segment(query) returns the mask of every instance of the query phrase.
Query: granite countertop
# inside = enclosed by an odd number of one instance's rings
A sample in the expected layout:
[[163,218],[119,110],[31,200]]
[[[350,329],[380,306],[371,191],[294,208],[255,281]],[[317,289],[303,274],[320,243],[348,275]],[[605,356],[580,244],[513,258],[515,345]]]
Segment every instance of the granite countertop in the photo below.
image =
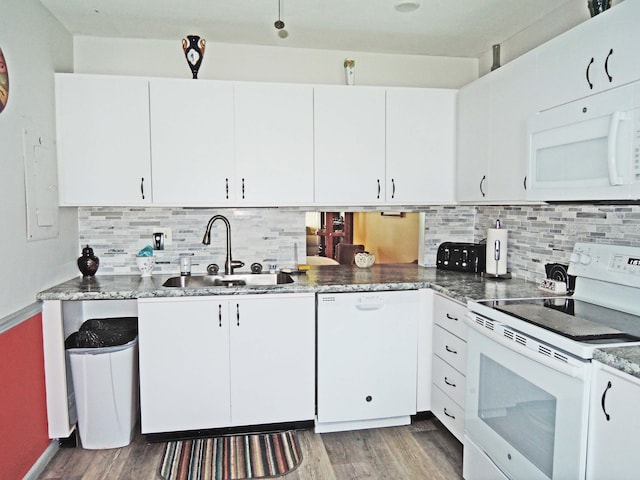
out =
[[[109,300],[157,297],[168,297],[257,294],[310,292],[315,293],[336,293],[370,291],[403,290],[430,288],[462,303],[472,300],[540,297],[544,295],[538,288],[536,283],[518,279],[493,279],[470,273],[452,272],[410,264],[385,264],[363,269],[353,266],[312,266],[306,274],[293,275],[294,283],[281,285],[192,288],[174,288],[161,286],[167,279],[175,275],[163,274],[145,278],[135,275],[101,275],[86,278],[78,277],[36,294],[38,300]],[[594,359],[612,367],[640,378],[640,347],[601,348],[594,352]]]
[[640,378],[640,346],[625,346],[623,347],[616,347],[597,349],[594,352],[594,359],[606,365],[638,378]]
[[425,288],[431,288],[463,303],[470,299],[475,300],[490,298],[521,298],[541,296],[535,283],[519,279],[492,279],[469,273],[451,272],[423,267],[413,264],[386,264],[363,269],[354,266],[312,266],[306,274],[293,275],[294,283],[281,285],[192,288],[180,288],[162,287],[164,281],[174,275],[155,275],[145,278],[135,275],[101,275],[86,278],[78,277],[36,294],[38,300],[84,300],[129,299],[153,297],[172,297],[214,295],[230,295],[309,292],[318,293],[333,293],[367,291],[401,290]]

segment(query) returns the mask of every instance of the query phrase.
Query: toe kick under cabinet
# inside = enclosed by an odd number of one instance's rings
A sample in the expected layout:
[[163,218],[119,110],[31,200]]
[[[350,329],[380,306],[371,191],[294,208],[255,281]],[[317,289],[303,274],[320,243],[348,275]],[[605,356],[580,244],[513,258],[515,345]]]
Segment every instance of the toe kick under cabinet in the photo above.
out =
[[436,293],[434,300],[433,336],[432,397],[432,412],[462,443],[464,434],[464,408],[466,360],[466,344],[467,328],[463,321],[467,310],[466,306]]
[[317,409],[316,430],[319,433],[396,425],[409,424],[411,415],[416,413],[417,325],[419,302],[418,290],[404,291],[383,291],[352,293],[318,294],[317,321]]
[[138,299],[140,375],[141,431],[146,434],[313,420],[315,412],[315,294],[292,294],[146,298]]

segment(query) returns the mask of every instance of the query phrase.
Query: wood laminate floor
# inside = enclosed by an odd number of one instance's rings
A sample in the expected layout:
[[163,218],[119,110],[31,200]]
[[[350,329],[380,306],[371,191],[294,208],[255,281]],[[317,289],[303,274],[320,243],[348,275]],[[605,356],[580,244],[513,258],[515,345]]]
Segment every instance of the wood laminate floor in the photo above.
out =
[[[303,460],[298,469],[280,478],[284,480],[349,480],[378,479],[401,480],[408,479],[441,480],[462,479],[462,445],[434,418],[415,421],[409,426],[323,434],[316,434],[311,430],[298,430],[298,437],[303,453]],[[157,472],[165,443],[148,443],[138,434],[128,447],[108,450],[60,449],[40,476],[40,480],[159,480]]]

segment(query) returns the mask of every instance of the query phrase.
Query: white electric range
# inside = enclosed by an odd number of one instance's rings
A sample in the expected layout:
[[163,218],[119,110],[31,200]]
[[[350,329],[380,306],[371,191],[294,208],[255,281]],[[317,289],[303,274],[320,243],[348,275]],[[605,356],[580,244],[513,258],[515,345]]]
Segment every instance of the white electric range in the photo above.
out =
[[516,479],[585,478],[591,361],[595,348],[628,345],[640,345],[640,247],[577,243],[572,253],[568,273],[576,276],[574,294],[568,297],[543,294],[539,298],[475,301],[468,304],[467,392],[465,402],[465,430],[464,479],[471,480],[508,478]]

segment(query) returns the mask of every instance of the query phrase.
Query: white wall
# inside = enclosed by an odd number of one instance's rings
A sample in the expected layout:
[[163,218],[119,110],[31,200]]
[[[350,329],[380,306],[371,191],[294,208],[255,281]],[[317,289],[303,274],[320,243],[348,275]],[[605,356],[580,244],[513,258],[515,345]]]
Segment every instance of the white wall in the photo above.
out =
[[77,250],[77,209],[62,209],[59,214],[59,238],[27,242],[25,187],[22,129],[31,124],[45,140],[53,144],[55,132],[53,72],[59,69],[68,69],[72,63],[72,38],[37,0],[3,0],[0,18],[0,44],[7,64],[9,76],[9,99],[6,107],[0,114],[0,236],[1,269],[0,278],[0,319],[33,303],[37,292],[76,275],[75,259],[80,254]]
[[[215,44],[208,41],[203,61],[198,77],[204,79],[327,84],[344,84],[344,58],[355,58],[356,66],[355,85],[413,86],[419,87],[458,88],[477,78],[478,59],[384,54],[345,51],[319,50],[233,44]],[[96,37],[74,37],[74,72],[81,73],[112,74],[192,78],[182,50],[181,41],[104,38]]]

